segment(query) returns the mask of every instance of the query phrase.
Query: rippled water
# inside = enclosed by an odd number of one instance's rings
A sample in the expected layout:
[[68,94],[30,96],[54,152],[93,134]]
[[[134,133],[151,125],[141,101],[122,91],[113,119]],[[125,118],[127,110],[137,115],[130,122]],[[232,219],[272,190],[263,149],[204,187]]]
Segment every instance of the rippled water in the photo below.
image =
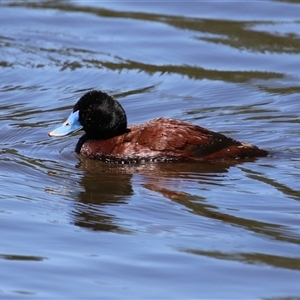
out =
[[[240,298],[289,299],[300,298],[300,191],[299,187],[300,159],[299,99],[300,5],[292,1],[212,2],[145,2],[39,1],[0,1],[1,12],[0,41],[0,142],[0,234],[0,299],[89,298],[182,298]],[[91,89],[101,89],[112,94],[120,101],[127,112],[129,123],[134,124],[161,116],[180,118],[270,150],[271,157],[229,164],[155,164],[131,166],[119,166],[84,159],[73,152],[80,133],[64,138],[48,138],[47,133],[63,121],[78,98]]]

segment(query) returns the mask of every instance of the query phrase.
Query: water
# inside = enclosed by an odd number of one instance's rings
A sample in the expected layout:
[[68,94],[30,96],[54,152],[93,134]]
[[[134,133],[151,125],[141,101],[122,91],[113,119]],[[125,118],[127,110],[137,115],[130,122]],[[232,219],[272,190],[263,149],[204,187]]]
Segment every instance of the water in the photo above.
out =
[[[246,298],[283,299],[300,298],[300,233],[299,144],[300,140],[299,119],[299,24],[300,7],[298,3],[285,1],[219,2],[95,2],[59,1],[53,2],[1,1],[0,32],[0,122],[1,126],[0,173],[0,226],[1,230],[0,259],[0,299],[106,298],[168,298],[173,299],[202,298]],[[136,166],[118,166],[84,159],[73,151],[81,132],[65,138],[49,138],[47,134],[67,117],[75,102],[87,91],[96,88],[113,94],[126,110],[130,125],[161,116],[180,118],[270,150],[271,157],[228,164],[155,164]]]

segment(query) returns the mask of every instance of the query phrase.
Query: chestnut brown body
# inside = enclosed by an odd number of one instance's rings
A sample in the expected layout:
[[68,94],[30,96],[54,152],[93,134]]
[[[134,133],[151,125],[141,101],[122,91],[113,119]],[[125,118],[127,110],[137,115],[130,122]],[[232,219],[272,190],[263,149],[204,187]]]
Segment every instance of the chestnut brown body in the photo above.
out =
[[197,161],[201,162],[224,161],[240,159],[263,156],[267,156],[268,152],[253,145],[248,143],[240,142],[219,133],[214,132],[202,127],[183,121],[167,118],[156,118],[145,123],[132,126],[128,126],[126,132],[107,139],[97,140],[88,139],[83,137],[77,144],[76,151],[86,157],[100,160],[108,162],[127,163],[161,162],[182,161]]

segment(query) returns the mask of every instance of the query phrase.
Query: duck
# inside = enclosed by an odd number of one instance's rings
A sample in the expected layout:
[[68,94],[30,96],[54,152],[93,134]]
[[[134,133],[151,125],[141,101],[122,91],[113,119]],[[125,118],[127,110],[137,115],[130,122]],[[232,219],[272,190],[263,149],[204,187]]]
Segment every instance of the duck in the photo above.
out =
[[206,162],[227,161],[269,156],[268,151],[246,142],[241,142],[222,134],[188,122],[171,118],[159,117],[141,124],[128,126],[126,113],[120,103],[112,96],[100,90],[91,90],[83,95],[74,106],[70,115],[61,126],[48,133],[50,137],[65,136],[82,129],[85,133],[79,140],[74,150],[84,157],[111,163],[132,164],[139,163],[172,162]]

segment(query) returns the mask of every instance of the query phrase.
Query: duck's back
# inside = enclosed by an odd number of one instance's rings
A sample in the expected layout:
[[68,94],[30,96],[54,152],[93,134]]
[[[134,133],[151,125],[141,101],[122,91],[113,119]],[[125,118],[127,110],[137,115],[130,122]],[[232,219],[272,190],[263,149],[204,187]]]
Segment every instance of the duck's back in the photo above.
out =
[[145,123],[128,127],[128,132],[118,136],[105,140],[96,140],[98,141],[87,140],[76,150],[87,157],[105,161],[114,161],[122,163],[140,163],[150,161],[156,162],[163,161],[205,161],[228,160],[251,157],[266,156],[268,152],[248,143],[242,143],[218,133],[214,132],[202,127],[178,120],[166,118],[157,118]]

